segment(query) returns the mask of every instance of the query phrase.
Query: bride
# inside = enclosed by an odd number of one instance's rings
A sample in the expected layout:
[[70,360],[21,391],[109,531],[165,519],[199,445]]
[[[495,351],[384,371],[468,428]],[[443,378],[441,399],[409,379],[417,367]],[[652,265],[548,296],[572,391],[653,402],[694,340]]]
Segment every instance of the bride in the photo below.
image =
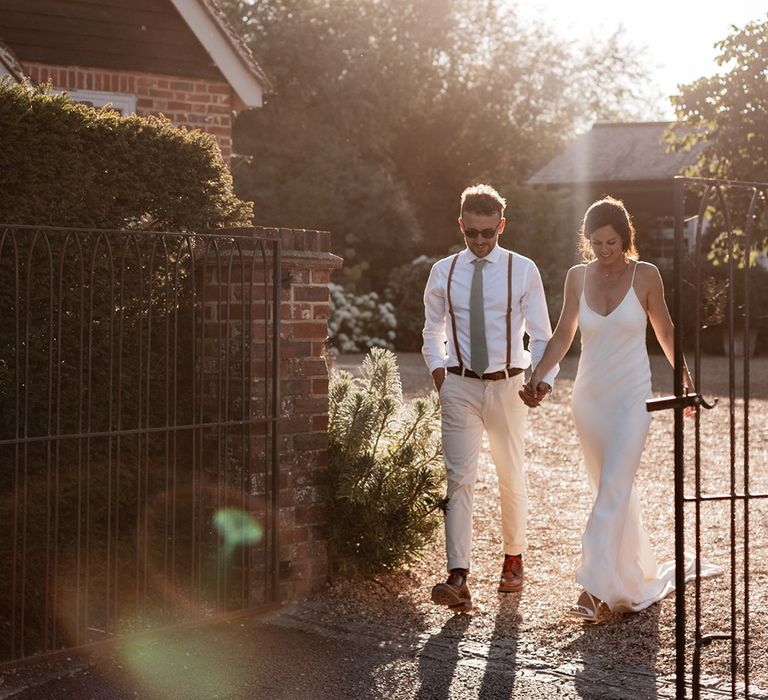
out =
[[[674,562],[658,565],[642,520],[634,482],[651,421],[644,402],[651,397],[651,372],[646,346],[646,326],[649,319],[666,358],[674,365],[674,329],[664,297],[663,284],[657,267],[637,259],[632,219],[621,201],[606,196],[589,207],[581,223],[580,240],[585,263],[571,268],[566,275],[563,307],[558,324],[540,361],[519,395],[527,405],[535,408],[550,388],[541,381],[548,371],[563,359],[579,327],[582,347],[571,403],[589,480],[595,499],[582,539],[582,554],[575,578],[584,589],[569,614],[587,621],[597,622],[601,600],[614,612],[640,611],[669,594],[674,588]],[[683,373],[686,390],[694,388],[686,366]],[[719,572],[712,566],[701,571],[706,576]],[[693,415],[695,409],[688,407],[685,416]]]

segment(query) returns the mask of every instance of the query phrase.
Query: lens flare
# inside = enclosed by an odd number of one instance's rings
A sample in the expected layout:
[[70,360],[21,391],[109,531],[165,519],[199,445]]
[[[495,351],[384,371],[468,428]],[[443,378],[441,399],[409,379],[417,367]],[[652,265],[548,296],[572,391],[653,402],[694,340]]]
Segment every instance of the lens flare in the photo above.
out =
[[131,671],[137,683],[149,697],[171,696],[187,698],[191,700],[232,697],[245,678],[244,674],[250,663],[243,650],[227,637],[204,629],[187,631],[183,637],[171,634],[155,638],[136,638],[124,641],[121,646],[122,663]]
[[214,526],[223,539],[226,556],[230,554],[239,546],[247,546],[255,544],[260,541],[263,535],[263,529],[252,515],[239,509],[230,507],[218,510],[213,517]]

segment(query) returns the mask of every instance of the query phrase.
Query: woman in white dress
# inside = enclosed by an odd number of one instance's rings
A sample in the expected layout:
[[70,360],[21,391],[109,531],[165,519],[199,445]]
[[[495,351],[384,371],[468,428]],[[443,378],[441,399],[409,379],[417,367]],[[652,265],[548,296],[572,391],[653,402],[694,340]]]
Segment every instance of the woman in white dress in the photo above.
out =
[[[569,614],[591,622],[597,621],[601,600],[614,612],[639,611],[669,594],[674,586],[674,563],[658,566],[647,534],[643,526],[634,482],[651,421],[644,404],[651,395],[651,376],[646,344],[646,326],[649,319],[666,358],[674,363],[673,325],[665,302],[662,281],[656,266],[637,260],[632,221],[622,202],[608,197],[593,203],[583,218],[580,237],[586,263],[572,267],[566,276],[563,308],[557,327],[538,366],[519,395],[530,407],[538,404],[549,388],[541,379],[570,349],[577,327],[581,330],[582,349],[573,391],[572,408],[590,484],[595,500],[582,539],[582,556],[575,578],[584,589]],[[689,372],[684,368],[684,385],[692,388]]]

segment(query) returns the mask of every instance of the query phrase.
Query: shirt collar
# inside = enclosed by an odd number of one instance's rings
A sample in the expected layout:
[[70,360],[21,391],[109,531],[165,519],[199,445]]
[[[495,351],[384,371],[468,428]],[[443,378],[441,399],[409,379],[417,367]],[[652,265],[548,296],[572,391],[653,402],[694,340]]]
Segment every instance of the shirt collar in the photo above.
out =
[[[488,255],[484,259],[491,263],[498,263],[506,251],[497,243]],[[467,246],[461,253],[464,262],[471,264],[474,260],[478,259]]]

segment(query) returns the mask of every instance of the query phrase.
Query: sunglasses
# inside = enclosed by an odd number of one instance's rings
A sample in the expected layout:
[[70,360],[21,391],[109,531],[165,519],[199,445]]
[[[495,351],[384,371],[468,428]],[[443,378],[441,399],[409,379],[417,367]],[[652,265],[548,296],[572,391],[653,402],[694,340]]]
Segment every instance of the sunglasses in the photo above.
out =
[[485,239],[490,239],[494,237],[498,229],[501,221],[493,228],[485,229],[481,230],[473,229],[463,229],[463,232],[466,237],[473,240],[480,236],[481,236]]

